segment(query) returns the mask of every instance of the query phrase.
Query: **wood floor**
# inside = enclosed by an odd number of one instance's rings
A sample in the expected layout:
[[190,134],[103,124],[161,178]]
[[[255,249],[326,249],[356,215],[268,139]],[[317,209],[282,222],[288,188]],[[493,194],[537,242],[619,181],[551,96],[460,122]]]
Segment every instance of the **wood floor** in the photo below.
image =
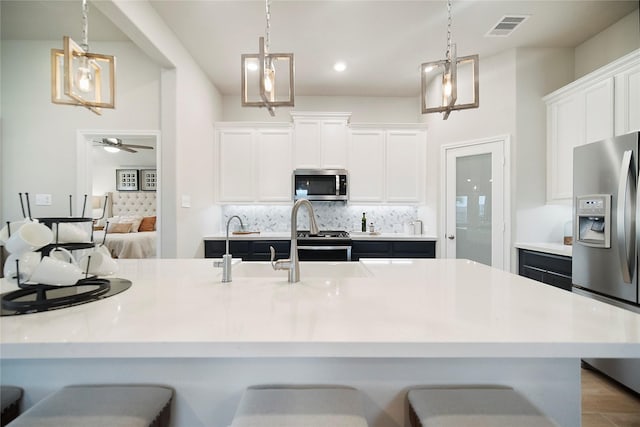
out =
[[598,372],[582,368],[582,427],[640,427],[640,397],[614,382]]

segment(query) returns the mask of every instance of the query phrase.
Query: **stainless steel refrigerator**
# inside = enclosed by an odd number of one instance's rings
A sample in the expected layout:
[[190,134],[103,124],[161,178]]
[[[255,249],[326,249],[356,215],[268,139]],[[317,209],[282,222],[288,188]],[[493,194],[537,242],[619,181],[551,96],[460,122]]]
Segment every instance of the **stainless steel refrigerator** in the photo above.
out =
[[[638,258],[640,227],[640,201],[638,197],[639,131],[606,140],[588,144],[574,148],[573,179],[574,205],[574,234],[572,270],[573,292],[640,313],[640,302],[638,288]],[[640,359],[584,359],[587,363],[634,390],[640,393]]]

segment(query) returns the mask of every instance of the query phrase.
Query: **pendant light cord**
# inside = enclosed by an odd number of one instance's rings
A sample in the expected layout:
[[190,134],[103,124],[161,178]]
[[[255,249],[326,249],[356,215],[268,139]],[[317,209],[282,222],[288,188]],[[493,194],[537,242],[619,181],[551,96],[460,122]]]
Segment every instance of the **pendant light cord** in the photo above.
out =
[[89,51],[88,38],[88,4],[87,0],[82,0],[82,17],[83,21],[82,38],[82,43],[81,47],[87,52]]
[[265,54],[268,54],[270,50],[270,30],[271,6],[271,2],[270,0],[266,0],[266,29],[265,50]]
[[451,9],[451,0],[447,0],[447,10],[448,14],[447,31],[447,51],[446,56],[448,61],[451,61],[451,48],[452,44],[451,29],[452,24]]

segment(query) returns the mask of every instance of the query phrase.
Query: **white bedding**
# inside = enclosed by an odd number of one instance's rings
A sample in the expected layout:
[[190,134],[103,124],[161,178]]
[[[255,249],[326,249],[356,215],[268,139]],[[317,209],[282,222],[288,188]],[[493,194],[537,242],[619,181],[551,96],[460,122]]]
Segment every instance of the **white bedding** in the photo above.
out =
[[[124,233],[108,233],[106,239],[105,244],[114,258],[154,258],[156,255],[156,231],[150,231],[148,232]],[[100,231],[94,231],[94,241],[98,244],[103,243],[104,231]]]

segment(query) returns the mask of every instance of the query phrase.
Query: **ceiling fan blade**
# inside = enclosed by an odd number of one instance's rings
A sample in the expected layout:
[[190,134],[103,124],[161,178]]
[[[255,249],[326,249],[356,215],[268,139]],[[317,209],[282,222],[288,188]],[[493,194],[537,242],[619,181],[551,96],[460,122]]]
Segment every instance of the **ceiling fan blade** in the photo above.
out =
[[119,145],[118,148],[121,150],[126,151],[132,153],[137,153],[137,151],[127,147],[128,146],[123,145]]
[[122,146],[137,148],[142,149],[153,149],[153,147],[149,146],[142,145],[130,144],[122,144]]

